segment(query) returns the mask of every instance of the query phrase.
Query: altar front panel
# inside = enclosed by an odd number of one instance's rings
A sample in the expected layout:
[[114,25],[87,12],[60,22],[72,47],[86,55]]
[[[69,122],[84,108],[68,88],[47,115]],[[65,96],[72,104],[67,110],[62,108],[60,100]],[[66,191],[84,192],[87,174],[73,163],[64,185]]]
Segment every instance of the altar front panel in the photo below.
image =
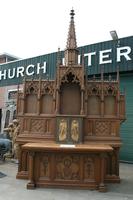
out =
[[112,151],[112,148],[109,146],[102,146],[96,147],[93,145],[87,148],[81,146],[83,145],[72,146],[68,147],[60,145],[56,145],[52,146],[44,144],[38,144],[40,145],[30,143],[30,147],[28,143],[22,147],[29,152],[29,178],[30,182],[26,185],[28,189],[32,189],[36,187],[53,187],[72,188],[70,187],[79,188],[98,189],[99,191],[103,191],[107,188],[104,183],[105,177],[105,161],[108,153]]

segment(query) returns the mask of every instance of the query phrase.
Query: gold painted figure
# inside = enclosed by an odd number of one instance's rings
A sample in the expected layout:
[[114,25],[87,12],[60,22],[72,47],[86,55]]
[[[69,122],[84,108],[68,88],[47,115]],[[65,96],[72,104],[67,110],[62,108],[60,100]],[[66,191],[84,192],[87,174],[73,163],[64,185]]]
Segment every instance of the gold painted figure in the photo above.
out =
[[64,141],[66,139],[67,135],[67,121],[63,119],[60,121],[59,128],[59,141]]
[[73,141],[77,142],[79,138],[79,124],[77,120],[73,120],[71,126],[71,137]]

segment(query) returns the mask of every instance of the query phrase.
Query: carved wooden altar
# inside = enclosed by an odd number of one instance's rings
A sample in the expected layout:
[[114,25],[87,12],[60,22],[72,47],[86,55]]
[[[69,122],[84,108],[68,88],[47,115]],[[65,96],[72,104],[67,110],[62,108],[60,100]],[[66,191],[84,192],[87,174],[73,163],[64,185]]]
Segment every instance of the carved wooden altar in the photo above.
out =
[[[116,80],[111,80],[111,78],[104,80],[103,72],[101,69],[101,75],[100,79],[93,78],[88,80],[88,79],[84,66],[84,60],[82,57],[82,64],[78,65],[78,53],[75,34],[74,19],[74,12],[72,9],[71,14],[71,18],[67,42],[67,46],[64,55],[65,59],[65,63],[63,66],[60,60],[59,51],[58,54],[56,80],[26,80],[24,84],[24,88],[23,92],[19,92],[18,96],[17,111],[20,124],[20,133],[17,139],[17,141],[20,146],[19,164],[17,177],[22,179],[29,178],[30,182],[26,187],[31,188],[38,186],[43,187],[48,186],[79,187],[83,188],[98,189],[101,191],[105,191],[105,186],[104,182],[120,182],[119,171],[119,150],[121,145],[121,141],[119,133],[121,123],[125,118],[125,95],[120,93],[119,84],[119,74],[118,70]],[[64,171],[66,167],[68,170]]]

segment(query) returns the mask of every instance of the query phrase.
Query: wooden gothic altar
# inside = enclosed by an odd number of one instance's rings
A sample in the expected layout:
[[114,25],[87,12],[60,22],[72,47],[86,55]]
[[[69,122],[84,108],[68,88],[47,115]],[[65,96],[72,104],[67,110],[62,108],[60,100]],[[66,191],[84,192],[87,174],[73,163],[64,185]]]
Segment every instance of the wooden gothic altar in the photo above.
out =
[[17,178],[24,179],[28,179],[31,181],[27,184],[27,188],[30,189],[37,187],[70,187],[96,189],[100,191],[106,191],[106,187],[105,182],[120,182],[119,171],[119,150],[121,145],[121,141],[119,133],[121,123],[125,118],[125,99],[124,95],[120,93],[119,84],[119,75],[118,71],[116,80],[104,80],[103,71],[101,71],[101,78],[97,80],[95,77],[90,80],[87,79],[83,60],[81,65],[78,64],[78,51],[76,41],[74,21],[74,11],[71,10],[71,17],[69,30],[66,49],[64,55],[66,64],[62,65],[59,58],[57,62],[56,80],[26,80],[24,84],[24,90],[18,94],[17,111],[18,117],[20,124],[20,134],[18,135],[17,142],[20,146],[19,163]]

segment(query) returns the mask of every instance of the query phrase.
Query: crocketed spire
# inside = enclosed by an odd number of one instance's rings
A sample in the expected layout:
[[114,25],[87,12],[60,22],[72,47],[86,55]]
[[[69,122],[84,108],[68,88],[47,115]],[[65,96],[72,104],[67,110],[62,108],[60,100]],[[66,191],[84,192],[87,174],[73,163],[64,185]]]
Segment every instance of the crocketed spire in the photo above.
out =
[[73,8],[70,13],[71,18],[70,23],[68,35],[66,49],[76,49],[77,47],[76,38],[75,29],[74,20],[74,16],[75,14]]

